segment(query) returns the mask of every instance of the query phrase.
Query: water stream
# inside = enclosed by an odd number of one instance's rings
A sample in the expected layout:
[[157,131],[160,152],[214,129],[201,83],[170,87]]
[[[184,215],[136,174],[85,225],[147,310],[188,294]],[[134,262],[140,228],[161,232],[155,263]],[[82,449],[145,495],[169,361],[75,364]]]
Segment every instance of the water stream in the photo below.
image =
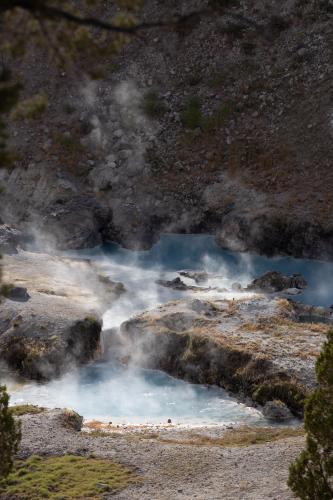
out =
[[[176,423],[195,424],[226,423],[268,424],[259,411],[239,403],[222,389],[192,385],[157,371],[128,368],[114,361],[109,360],[81,368],[55,381],[45,384],[32,383],[12,389],[12,403],[31,403],[49,407],[72,407],[86,418],[93,418],[122,423],[164,423],[170,418]],[[174,279],[179,269],[205,270],[214,275],[205,286],[227,288],[236,281],[245,286],[255,277],[269,270],[276,270],[288,274],[300,272],[308,282],[309,286],[297,299],[310,304],[328,306],[333,303],[333,264],[288,258],[273,259],[229,252],[218,247],[212,237],[203,235],[165,235],[151,250],[143,252],[133,252],[112,244],[93,250],[70,253],[75,256],[86,256],[97,261],[112,280],[124,283],[127,291],[104,315],[104,330],[117,327],[124,321],[138,313],[169,301],[184,297],[184,293],[156,285],[156,279]],[[237,297],[236,292],[228,292],[225,297]],[[183,280],[193,286],[193,281]]]

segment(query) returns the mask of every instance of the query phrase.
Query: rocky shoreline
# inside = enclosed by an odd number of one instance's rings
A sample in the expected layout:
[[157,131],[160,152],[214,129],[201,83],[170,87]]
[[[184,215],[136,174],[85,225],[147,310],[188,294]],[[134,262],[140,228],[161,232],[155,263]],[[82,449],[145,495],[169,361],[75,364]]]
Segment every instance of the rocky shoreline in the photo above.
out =
[[269,402],[278,400],[284,403],[297,417],[302,415],[304,398],[315,385],[314,364],[325,338],[327,325],[320,323],[312,323],[306,324],[297,320],[303,307],[281,298],[270,298],[260,295],[254,297],[225,300],[216,298],[199,298],[168,303],[154,310],[142,314],[123,323],[119,332],[111,333],[109,350],[121,359],[150,368],[160,369],[174,376],[196,383],[218,385],[244,398],[250,398],[247,402],[263,405]]

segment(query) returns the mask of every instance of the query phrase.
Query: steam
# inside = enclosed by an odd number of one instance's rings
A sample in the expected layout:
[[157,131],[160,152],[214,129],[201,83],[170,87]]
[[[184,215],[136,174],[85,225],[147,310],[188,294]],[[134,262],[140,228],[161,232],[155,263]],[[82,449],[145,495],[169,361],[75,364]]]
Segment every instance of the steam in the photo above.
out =
[[46,386],[31,384],[13,393],[12,403],[18,404],[27,401],[34,404],[42,404],[47,407],[70,407],[82,414],[88,419],[97,419],[103,421],[111,421],[115,424],[140,424],[144,423],[155,424],[166,423],[170,417],[173,423],[192,424],[205,424],[220,423],[229,424],[237,422],[256,423],[264,421],[259,411],[238,403],[227,395],[222,389],[199,386],[193,386],[182,381],[174,379],[160,372],[148,371],[131,368],[127,369],[114,363],[110,365],[97,365],[83,369],[80,373],[71,373],[59,380],[53,381]]
[[[158,372],[141,370],[139,366],[149,366],[149,360],[139,338],[129,366],[125,366],[114,360],[117,353],[109,349],[110,339],[117,331],[120,336],[120,326],[123,322],[142,312],[153,309],[167,302],[184,298],[203,300],[244,297],[243,293],[232,291],[232,283],[237,282],[245,286],[255,277],[268,270],[279,270],[287,274],[300,271],[309,282],[309,288],[304,293],[305,301],[310,302],[307,297],[314,297],[318,300],[333,300],[329,284],[333,275],[333,264],[284,258],[274,259],[222,251],[214,242],[213,237],[186,235],[163,236],[160,242],[148,252],[130,252],[114,245],[107,254],[100,250],[68,253],[68,256],[91,258],[92,264],[75,261],[69,266],[63,267],[55,262],[49,271],[60,288],[65,282],[74,296],[80,290],[77,300],[83,300],[91,306],[95,300],[105,312],[103,318],[104,323],[103,338],[104,349],[103,362],[71,372],[59,380],[43,385],[31,384],[15,390],[13,394],[13,402],[30,402],[47,406],[72,406],[87,417],[104,419],[121,422],[165,422],[167,418],[189,422],[207,418],[210,422],[248,421],[259,416],[232,400],[222,391],[216,393],[204,388],[193,386],[173,379]],[[182,292],[163,287],[156,283],[158,279],[173,280],[181,269],[201,270],[210,274],[204,290]],[[94,285],[93,275],[97,271],[114,281],[123,283],[127,291],[118,300],[102,298],[103,292]],[[43,270],[43,256],[38,256],[39,268]],[[183,281],[192,286],[194,281],[181,277]]]
[[[133,363],[128,366],[119,365],[113,357],[114,353],[107,350],[110,331],[118,330],[121,324],[135,315],[154,308],[167,302],[191,296],[190,292],[177,291],[155,284],[158,279],[172,280],[177,276],[177,272],[163,263],[163,244],[159,258],[149,258],[149,252],[130,252],[119,248],[115,253],[108,256],[97,250],[90,257],[94,264],[66,259],[64,263],[54,259],[48,271],[59,287],[64,286],[70,287],[74,296],[80,288],[85,298],[91,301],[95,290],[97,297],[102,294],[95,287],[92,276],[96,269],[102,274],[115,281],[124,283],[127,291],[117,300],[110,300],[108,305],[104,304],[106,311],[103,318],[104,328],[103,336],[104,352],[104,362],[100,364],[78,370],[73,370],[61,379],[42,385],[33,383],[13,391],[12,403],[28,402],[52,407],[70,406],[77,410],[87,418],[99,418],[126,423],[163,422],[170,418],[179,422],[222,422],[227,423],[243,420],[247,422],[260,420],[259,413],[240,404],[231,398],[222,390],[190,385],[182,381],[178,381],[159,372],[141,370],[138,366],[147,364],[146,354],[139,345],[133,357]],[[227,284],[227,266],[214,264],[205,253],[197,265],[208,270],[217,268],[219,276],[206,286]],[[210,292],[203,291],[192,295],[198,298],[203,297],[208,298]],[[90,256],[85,252],[69,252],[68,256]],[[194,281],[183,279],[193,286]],[[37,257],[43,261],[43,254]]]
[[[120,177],[125,180],[129,177],[142,174],[147,165],[144,158],[147,149],[156,136],[156,124],[152,124],[150,120],[146,118],[142,110],[143,94],[133,81],[123,81],[100,91],[107,95],[110,103],[107,107],[98,94],[98,88],[95,82],[88,81],[80,90],[86,105],[86,113],[89,118],[92,129],[86,141],[90,148],[102,150],[105,160],[94,169],[91,176],[92,183],[94,183],[94,177],[102,175],[105,179],[106,175],[109,181],[113,184],[119,173],[117,169],[121,167]],[[96,188],[101,188],[97,181]]]

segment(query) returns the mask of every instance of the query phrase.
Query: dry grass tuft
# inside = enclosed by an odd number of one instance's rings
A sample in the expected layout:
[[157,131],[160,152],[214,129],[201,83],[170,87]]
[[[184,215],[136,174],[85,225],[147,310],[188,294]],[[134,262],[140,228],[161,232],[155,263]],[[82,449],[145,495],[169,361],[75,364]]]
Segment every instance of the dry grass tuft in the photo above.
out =
[[21,405],[16,405],[10,408],[13,415],[18,417],[21,416],[28,414],[38,414],[44,412],[46,409],[42,407],[37,406],[28,404],[23,404]]
[[177,444],[201,446],[241,447],[246,446],[262,444],[266,443],[294,437],[304,436],[304,429],[302,428],[285,427],[275,428],[265,428],[244,426],[236,429],[228,430],[222,437],[216,438],[195,434],[193,434],[187,439],[178,440],[174,439],[160,439],[161,442],[168,444]]

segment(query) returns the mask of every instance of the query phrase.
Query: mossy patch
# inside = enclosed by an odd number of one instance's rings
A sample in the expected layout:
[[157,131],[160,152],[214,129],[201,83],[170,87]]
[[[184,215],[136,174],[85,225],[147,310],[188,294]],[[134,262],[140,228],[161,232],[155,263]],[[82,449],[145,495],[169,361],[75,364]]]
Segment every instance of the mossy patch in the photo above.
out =
[[31,456],[28,460],[17,462],[15,470],[8,478],[6,482],[0,483],[2,491],[11,498],[18,498],[22,500],[39,500],[45,498],[63,500],[83,498],[92,500],[102,498],[103,494],[107,492],[114,493],[125,488],[131,483],[139,480],[131,471],[120,465],[107,460],[68,455],[63,456],[44,458],[37,456]]
[[28,414],[37,414],[41,413],[45,411],[45,408],[33,405],[27,404],[23,404],[21,405],[16,405],[10,408],[13,415],[16,416],[22,416]]

